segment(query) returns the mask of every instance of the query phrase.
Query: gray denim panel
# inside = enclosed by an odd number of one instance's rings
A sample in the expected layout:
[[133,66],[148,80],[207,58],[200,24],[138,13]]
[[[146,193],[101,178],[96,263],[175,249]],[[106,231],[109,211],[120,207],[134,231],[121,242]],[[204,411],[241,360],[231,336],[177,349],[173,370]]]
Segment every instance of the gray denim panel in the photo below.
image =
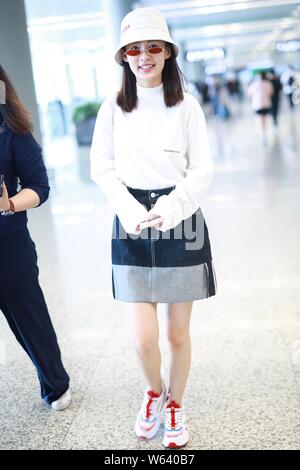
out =
[[112,265],[113,272],[114,294],[115,299],[128,302],[152,302],[167,303],[184,302],[203,299],[209,297],[209,275],[206,263],[198,265],[183,267],[162,268],[154,267],[141,267],[122,265]]

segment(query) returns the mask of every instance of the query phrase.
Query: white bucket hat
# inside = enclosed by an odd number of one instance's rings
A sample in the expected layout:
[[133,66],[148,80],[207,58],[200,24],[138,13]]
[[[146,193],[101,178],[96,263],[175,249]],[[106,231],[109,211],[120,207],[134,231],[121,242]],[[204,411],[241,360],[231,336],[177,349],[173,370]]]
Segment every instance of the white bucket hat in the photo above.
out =
[[174,48],[175,57],[177,57],[179,50],[177,45],[170,36],[168,26],[165,19],[159,10],[152,8],[145,7],[136,9],[127,14],[123,19],[121,24],[120,43],[114,57],[117,63],[121,65],[125,65],[122,58],[122,48],[127,45],[134,42],[150,40],[161,40],[172,44]]

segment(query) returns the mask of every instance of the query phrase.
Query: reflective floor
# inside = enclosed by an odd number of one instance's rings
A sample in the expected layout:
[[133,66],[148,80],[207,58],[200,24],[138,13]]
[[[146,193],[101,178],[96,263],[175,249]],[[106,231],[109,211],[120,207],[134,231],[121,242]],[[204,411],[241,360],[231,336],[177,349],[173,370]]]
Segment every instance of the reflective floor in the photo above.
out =
[[[218,284],[217,297],[194,303],[191,329],[193,345],[192,367],[185,397],[191,436],[187,449],[300,449],[300,224],[300,109],[292,113],[284,106],[277,131],[269,124],[268,145],[262,145],[253,116],[246,107],[225,123],[209,117],[209,129],[216,170],[215,177],[203,207],[210,233]],[[147,444],[137,441],[134,435],[134,423],[141,401],[144,385],[133,345],[131,319],[125,303],[113,301],[111,290],[110,241],[112,213],[99,190],[89,180],[88,149],[82,149],[63,164],[53,180],[51,200],[38,210],[30,211],[30,226],[39,254],[40,278],[60,343],[65,364],[71,376],[74,399],[71,408],[62,413],[55,413],[39,399],[39,386],[33,367],[14,339],[1,315],[0,320],[0,428],[0,449],[161,449],[162,432]],[[169,353],[165,335],[165,305],[159,305],[163,361],[163,376],[167,378]],[[56,148],[56,159],[64,161],[66,149],[63,145]]]

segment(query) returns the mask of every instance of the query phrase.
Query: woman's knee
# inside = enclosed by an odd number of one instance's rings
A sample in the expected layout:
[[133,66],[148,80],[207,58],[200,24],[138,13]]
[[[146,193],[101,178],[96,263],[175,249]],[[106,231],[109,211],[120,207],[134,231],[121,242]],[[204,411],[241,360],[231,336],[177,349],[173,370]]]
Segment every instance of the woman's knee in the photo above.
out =
[[186,344],[189,340],[189,332],[187,331],[183,331],[179,329],[175,328],[169,328],[167,336],[170,345],[173,349],[177,349],[181,347]]
[[138,355],[142,357],[146,357],[152,355],[154,350],[159,347],[158,346],[158,339],[150,336],[144,336],[135,339],[135,348]]

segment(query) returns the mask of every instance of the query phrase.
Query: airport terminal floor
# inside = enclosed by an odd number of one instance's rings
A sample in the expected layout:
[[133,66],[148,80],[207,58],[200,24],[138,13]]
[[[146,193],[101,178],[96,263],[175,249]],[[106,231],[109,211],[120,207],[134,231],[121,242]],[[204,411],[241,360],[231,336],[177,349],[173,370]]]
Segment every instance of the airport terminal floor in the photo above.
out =
[[[262,145],[253,116],[247,107],[225,123],[209,117],[208,123],[215,167],[215,176],[202,208],[209,228],[218,284],[218,294],[210,299],[194,302],[191,331],[193,348],[191,372],[185,395],[191,438],[186,449],[300,449],[300,443],[300,222],[300,110],[298,105],[292,112],[284,105],[277,130],[269,125],[267,145]],[[44,206],[30,212],[30,229],[39,254],[40,279],[59,340],[66,367],[71,376],[73,403],[65,412],[56,413],[40,399],[38,381],[32,365],[13,337],[4,319],[0,315],[0,371],[4,385],[0,390],[1,449],[162,449],[162,431],[148,443],[138,441],[133,431],[144,388],[144,383],[134,349],[131,320],[126,303],[114,301],[111,291],[110,240],[113,214],[95,184],[88,180],[88,147],[81,150],[73,161],[60,169],[52,180],[51,198]],[[167,379],[168,369],[168,347],[165,335],[165,304],[158,306],[161,330],[162,374]]]

